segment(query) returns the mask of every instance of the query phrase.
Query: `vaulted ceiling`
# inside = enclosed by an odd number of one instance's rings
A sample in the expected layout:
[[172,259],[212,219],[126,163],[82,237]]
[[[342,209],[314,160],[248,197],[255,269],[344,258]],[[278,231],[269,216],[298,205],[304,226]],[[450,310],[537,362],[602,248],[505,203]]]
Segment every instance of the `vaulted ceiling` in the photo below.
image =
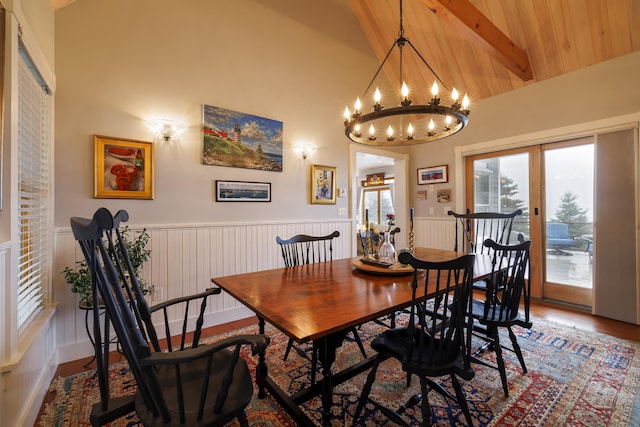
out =
[[[640,50],[640,0],[403,0],[403,17],[404,35],[417,49],[448,88],[455,87],[468,94],[474,102],[527,85]],[[398,35],[399,27],[399,0],[348,0],[350,5],[381,64]],[[416,56],[404,53],[403,78],[409,86],[420,90],[412,90],[412,98],[418,102],[424,102],[434,77]],[[399,87],[400,75],[396,48],[385,65],[385,74],[394,87]],[[51,0],[55,10],[77,0]]]
[[[640,1],[634,0],[403,0],[403,17],[404,35],[418,50],[448,88],[454,87],[467,92],[473,102],[483,99],[640,50]],[[399,0],[348,0],[380,63],[399,34]],[[435,78],[417,58],[411,63],[405,46],[403,57],[403,80],[424,88],[424,98]],[[391,57],[385,64],[387,78],[395,85],[400,86],[398,60]],[[414,100],[425,101],[412,91]]]

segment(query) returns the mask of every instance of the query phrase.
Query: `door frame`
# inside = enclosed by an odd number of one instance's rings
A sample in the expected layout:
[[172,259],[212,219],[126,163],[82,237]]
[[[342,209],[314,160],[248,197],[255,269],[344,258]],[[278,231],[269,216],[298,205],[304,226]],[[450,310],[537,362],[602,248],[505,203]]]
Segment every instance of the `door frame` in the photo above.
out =
[[[468,172],[465,166],[465,157],[487,153],[511,150],[555,142],[565,141],[594,136],[598,134],[630,129],[637,129],[640,121],[640,113],[632,113],[624,115],[562,127],[556,128],[499,139],[485,141],[467,145],[455,146],[454,153],[455,189],[454,193],[455,209],[459,211],[465,208],[466,194],[466,184],[465,177]],[[542,245],[538,244],[537,250],[532,247],[531,257],[538,256],[538,264],[532,258],[532,296],[536,298],[542,298],[542,269],[536,268],[542,258]],[[640,292],[637,292],[637,303],[640,323]],[[538,214],[538,227],[542,226],[542,217]]]
[[[357,211],[358,203],[357,190],[358,186],[357,167],[357,153],[364,153],[387,157],[394,159],[394,209],[398,224],[404,224],[405,226],[399,225],[402,231],[396,235],[395,239],[397,247],[406,247],[409,219],[409,211],[408,207],[409,195],[409,181],[408,175],[409,155],[404,153],[380,149],[354,143],[349,144],[349,192],[351,200],[349,204],[349,217],[352,221],[352,236],[356,236],[356,231],[358,218],[355,215]],[[357,256],[357,246],[353,237],[352,242],[352,256]]]

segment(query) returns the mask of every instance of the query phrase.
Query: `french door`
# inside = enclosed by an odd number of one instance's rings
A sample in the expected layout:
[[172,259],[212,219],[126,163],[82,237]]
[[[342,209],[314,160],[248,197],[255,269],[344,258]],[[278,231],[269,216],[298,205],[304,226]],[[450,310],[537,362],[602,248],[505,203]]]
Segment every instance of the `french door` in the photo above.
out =
[[476,212],[511,212],[517,209],[523,209],[523,216],[514,221],[513,232],[522,234],[532,240],[531,259],[532,296],[550,299],[590,307],[592,303],[593,255],[594,143],[592,137],[578,140],[547,144],[466,157],[466,206]]

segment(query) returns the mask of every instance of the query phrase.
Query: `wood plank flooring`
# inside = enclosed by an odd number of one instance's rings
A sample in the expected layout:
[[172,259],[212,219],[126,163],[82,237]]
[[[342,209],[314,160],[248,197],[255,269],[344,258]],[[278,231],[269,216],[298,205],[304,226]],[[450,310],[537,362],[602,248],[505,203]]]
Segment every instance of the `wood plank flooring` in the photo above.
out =
[[[539,318],[586,330],[602,333],[631,341],[640,342],[640,326],[592,315],[588,311],[549,302],[537,301],[531,301],[531,315],[535,318]],[[92,358],[84,358],[59,365],[56,371],[55,377],[60,376],[64,377],[96,368],[94,363],[84,367]],[[254,317],[213,327],[203,330],[203,338],[215,335],[246,326],[257,323],[257,319]],[[125,359],[119,353],[114,352],[111,362],[113,363]],[[54,396],[50,393],[46,396],[43,404],[52,400]],[[34,426],[38,426],[43,407]]]

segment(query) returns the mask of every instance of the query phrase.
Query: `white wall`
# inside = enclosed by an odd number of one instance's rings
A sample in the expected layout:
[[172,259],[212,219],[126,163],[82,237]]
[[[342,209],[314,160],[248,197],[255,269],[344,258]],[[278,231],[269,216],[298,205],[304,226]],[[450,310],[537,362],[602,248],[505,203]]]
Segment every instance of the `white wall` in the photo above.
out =
[[[71,215],[89,215],[100,206],[128,209],[133,221],[148,224],[196,223],[215,221],[249,221],[269,219],[324,219],[337,217],[337,207],[348,207],[348,198],[338,198],[337,206],[308,204],[309,167],[311,163],[337,167],[338,186],[346,189],[348,181],[348,152],[342,122],[343,107],[362,90],[378,65],[346,0],[319,1],[201,0],[172,1],[168,0],[81,0],[56,11],[56,71],[58,78],[58,95],[56,99],[56,186],[55,225],[66,228]],[[179,142],[155,145],[155,201],[93,199],[92,194],[93,170],[92,134],[98,134],[144,140],[153,139],[143,120],[156,117],[178,120],[188,127]],[[202,137],[202,103],[279,120],[284,123],[284,150],[283,173],[201,165]],[[272,183],[272,203],[257,205],[213,202],[214,179],[264,181]],[[306,161],[295,158],[292,146],[299,141],[310,141],[319,147],[312,158]]]

